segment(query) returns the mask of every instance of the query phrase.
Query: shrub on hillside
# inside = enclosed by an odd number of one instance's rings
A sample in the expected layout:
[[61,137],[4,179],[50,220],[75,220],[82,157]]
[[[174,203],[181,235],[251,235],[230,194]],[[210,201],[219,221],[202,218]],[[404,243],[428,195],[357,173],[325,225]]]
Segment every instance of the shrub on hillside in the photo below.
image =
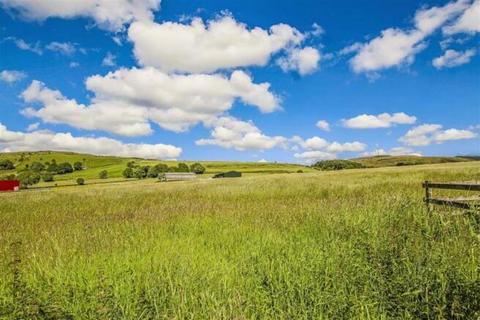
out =
[[149,169],[148,171],[148,175],[146,175],[150,178],[156,178],[158,177],[160,173],[168,172],[168,166],[164,164],[157,164]]
[[36,184],[40,182],[41,177],[39,173],[34,172],[30,170],[27,170],[20,172],[17,177],[17,178],[20,182],[21,189],[22,188],[27,188],[28,186]]
[[12,161],[8,160],[0,160],[0,170],[11,170],[15,169],[15,167]]
[[365,166],[359,163],[353,161],[345,160],[322,160],[324,161],[319,161],[315,163],[312,167],[316,169],[323,170],[335,170],[352,169],[365,168]]
[[190,169],[187,164],[183,163],[179,163],[178,165],[177,172],[190,172]]
[[78,171],[83,170],[83,164],[80,162],[78,161],[74,163],[73,167],[75,171]]
[[76,181],[78,185],[84,185],[85,183],[85,179],[83,178],[77,178]]
[[192,172],[196,174],[202,174],[204,173],[206,169],[199,163],[195,163],[191,165],[190,170]]
[[133,178],[134,174],[133,176],[133,169],[131,167],[127,167],[122,173],[123,177],[128,178]]
[[99,172],[99,178],[102,179],[106,179],[108,178],[108,174],[107,170],[103,170]]
[[63,162],[65,163],[60,163],[57,168],[57,174],[64,174],[71,173],[73,172],[73,168],[71,164],[67,162]]
[[148,173],[148,172],[150,168],[149,166],[144,166],[142,167],[137,167],[134,169],[133,170],[133,177],[137,178],[138,179],[143,179],[147,177]]
[[30,168],[32,171],[39,172],[43,171],[45,168],[44,164],[43,164],[39,162],[33,162],[30,166]]
[[45,182],[50,182],[54,181],[54,175],[50,173],[47,172],[42,175],[42,180]]

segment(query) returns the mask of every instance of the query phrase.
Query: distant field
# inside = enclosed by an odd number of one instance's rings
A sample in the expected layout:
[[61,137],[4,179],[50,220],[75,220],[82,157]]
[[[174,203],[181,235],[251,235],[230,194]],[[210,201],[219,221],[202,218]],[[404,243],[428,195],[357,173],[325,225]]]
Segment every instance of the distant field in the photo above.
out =
[[[109,178],[123,179],[122,172],[126,167],[128,162],[134,161],[139,165],[152,165],[164,163],[170,166],[177,166],[179,162],[183,162],[190,165],[196,161],[166,161],[149,160],[134,158],[126,158],[97,156],[85,154],[80,154],[64,152],[55,152],[47,151],[45,152],[0,153],[0,160],[11,160],[17,166],[17,171],[23,169],[28,164],[35,162],[39,162],[44,163],[55,159],[57,163],[68,162],[72,164],[77,161],[82,162],[87,169],[63,175],[55,175],[55,182],[38,184],[41,186],[47,186],[67,184],[72,184],[79,177],[85,178],[88,182],[99,182],[91,180],[98,180],[100,171],[104,170],[108,171]],[[202,177],[210,177],[216,173],[233,170],[240,171],[246,175],[285,173],[295,173],[299,170],[306,172],[314,172],[314,169],[300,165],[292,164],[270,163],[245,162],[198,161],[206,168],[206,174]],[[0,175],[5,175],[16,171],[0,171]]]
[[[424,212],[422,180],[480,180],[480,162],[463,162],[432,165],[292,174],[254,175],[236,179],[201,179],[196,181],[161,183],[153,179],[108,184],[25,191],[0,194],[0,319],[400,319],[478,319],[480,315],[480,222],[478,214],[454,214],[448,210],[438,210],[431,214]],[[209,170],[225,170],[219,165]]]
[[374,156],[368,157],[351,159],[354,161],[360,163],[369,168],[385,167],[392,166],[403,166],[414,165],[433,164],[444,163],[457,162],[474,161],[470,158],[456,157],[443,157],[411,156],[390,156]]

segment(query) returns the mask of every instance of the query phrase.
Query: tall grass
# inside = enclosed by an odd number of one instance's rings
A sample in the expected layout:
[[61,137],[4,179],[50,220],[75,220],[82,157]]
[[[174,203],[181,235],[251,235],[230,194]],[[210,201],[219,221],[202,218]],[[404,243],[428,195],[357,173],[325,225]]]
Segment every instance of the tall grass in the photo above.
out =
[[422,202],[421,181],[426,180],[480,180],[480,166],[475,163],[456,164],[309,174],[260,176],[235,179],[171,183],[141,183],[61,189],[0,195],[0,318],[49,319],[151,319],[166,318],[189,319],[385,319],[477,319],[480,315],[480,222],[477,213],[456,215],[449,210],[437,210],[428,215]]

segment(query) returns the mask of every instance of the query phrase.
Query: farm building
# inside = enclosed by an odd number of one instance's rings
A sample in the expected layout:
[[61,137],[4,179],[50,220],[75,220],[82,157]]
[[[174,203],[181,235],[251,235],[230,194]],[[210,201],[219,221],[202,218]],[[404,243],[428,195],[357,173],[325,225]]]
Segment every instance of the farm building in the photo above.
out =
[[219,173],[213,176],[213,178],[230,178],[241,177],[242,175],[242,173],[237,171],[227,171],[229,172],[225,172]]
[[170,172],[168,173],[164,173],[163,178],[162,180],[167,181],[179,181],[192,180],[196,179],[196,175],[195,173],[187,172]]
[[0,192],[9,191],[18,191],[20,186],[20,182],[17,180],[7,180],[3,181],[0,181]]

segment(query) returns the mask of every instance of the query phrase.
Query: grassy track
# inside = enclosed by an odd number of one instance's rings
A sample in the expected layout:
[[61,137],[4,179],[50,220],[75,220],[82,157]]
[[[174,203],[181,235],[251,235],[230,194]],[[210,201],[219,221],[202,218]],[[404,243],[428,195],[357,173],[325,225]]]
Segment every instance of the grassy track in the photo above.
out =
[[478,319],[480,311],[480,218],[476,215],[453,215],[447,210],[440,210],[428,216],[424,210],[421,185],[422,180],[480,180],[480,164],[476,162],[297,174],[281,174],[219,180],[204,179],[190,182],[158,183],[152,180],[0,194],[0,318],[99,319],[352,319],[453,319]]

